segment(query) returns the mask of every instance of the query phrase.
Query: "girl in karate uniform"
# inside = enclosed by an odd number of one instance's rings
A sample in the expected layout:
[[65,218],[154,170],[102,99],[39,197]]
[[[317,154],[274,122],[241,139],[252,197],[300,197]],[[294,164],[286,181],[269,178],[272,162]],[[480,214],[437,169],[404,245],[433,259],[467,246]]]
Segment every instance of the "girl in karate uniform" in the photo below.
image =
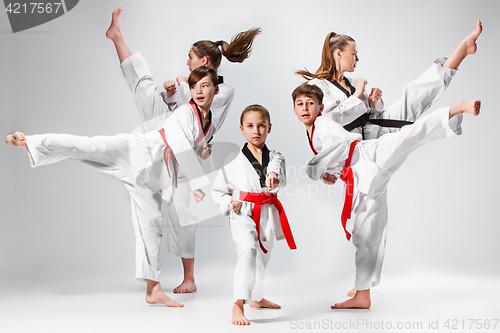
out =
[[[387,221],[387,186],[390,178],[412,151],[425,143],[435,139],[449,137],[461,134],[462,113],[479,114],[480,101],[461,102],[451,107],[439,109],[418,119],[414,124],[403,127],[400,131],[385,135],[378,139],[360,141],[360,135],[348,132],[339,124],[330,118],[320,115],[324,107],[322,103],[323,93],[319,87],[312,85],[304,84],[295,89],[292,95],[294,102],[294,111],[299,120],[305,124],[310,146],[315,156],[307,164],[307,175],[314,180],[321,179],[327,184],[334,184],[339,177],[346,182],[346,196],[341,221],[348,240],[352,237],[352,241],[356,249],[356,271],[358,291],[353,298],[341,303],[336,304],[331,308],[371,308],[370,289],[379,284],[384,253]],[[347,225],[347,221],[352,215],[352,225]]]
[[[304,70],[295,72],[308,80],[309,84],[318,86],[324,92],[324,108],[323,115],[330,117],[343,126],[349,131],[362,134],[362,139],[372,139],[377,138],[386,133],[393,132],[408,122],[413,122],[439,98],[448,86],[455,74],[458,67],[468,54],[473,54],[476,50],[476,41],[482,31],[481,22],[478,21],[475,30],[464,39],[449,58],[440,58],[421,76],[404,88],[404,93],[407,103],[413,104],[406,108],[395,108],[384,111],[384,105],[381,98],[383,92],[378,88],[373,88],[369,95],[365,92],[366,80],[361,78],[352,79],[343,75],[347,72],[353,72],[359,60],[354,39],[349,36],[331,32],[326,36],[322,51],[321,65],[315,73]],[[424,107],[418,107],[418,102],[425,101]],[[383,121],[387,119],[404,121],[403,122]]]
[[[195,201],[202,201],[204,194],[199,188],[209,183],[201,165],[200,157],[204,156],[202,148],[220,124],[212,120],[210,108],[211,102],[218,91],[216,71],[204,66],[192,71],[189,77],[192,98],[191,102],[180,107],[162,124],[160,131],[154,130],[144,134],[121,134],[114,136],[98,136],[90,138],[63,134],[50,134],[25,136],[20,131],[6,137],[6,142],[19,147],[26,146],[32,167],[51,164],[68,158],[72,158],[123,181],[131,196],[133,225],[136,239],[136,278],[147,281],[146,301],[151,304],[163,303],[169,306],[183,306],[164,294],[159,283],[160,271],[159,252],[162,234],[162,216],[158,209],[162,199],[171,201],[176,188],[194,188]],[[179,231],[175,228],[170,228],[168,237],[174,239],[177,235],[170,235]],[[177,177],[177,166],[182,170],[184,178]],[[161,195],[153,195],[157,190]]]
[[250,325],[249,321],[244,315],[244,303],[249,301],[251,306],[277,309],[281,307],[263,297],[263,281],[265,274],[265,269],[270,258],[274,237],[279,240],[285,238],[291,250],[296,248],[285,213],[277,197],[278,190],[286,185],[286,173],[284,157],[278,152],[268,149],[265,143],[266,138],[271,129],[270,117],[268,111],[260,105],[250,105],[242,112],[240,120],[240,128],[247,141],[242,150],[230,163],[224,166],[217,176],[212,188],[212,195],[214,200],[218,205],[223,216],[229,216],[230,225],[233,238],[236,243],[238,257],[234,277],[233,291],[235,302],[233,308],[232,323],[236,325]]
[[[435,102],[439,99],[450,83],[457,71],[458,67],[468,54],[474,54],[476,50],[476,41],[482,31],[481,21],[477,21],[476,29],[463,40],[449,58],[440,58],[418,78],[407,85],[404,89],[403,97],[385,111],[381,97],[383,92],[378,88],[373,88],[369,96],[365,91],[367,80],[360,78],[352,79],[343,75],[347,72],[353,72],[359,60],[356,49],[356,42],[349,36],[332,32],[327,35],[323,47],[321,65],[314,74],[305,70],[295,72],[309,80],[309,84],[317,86],[323,91],[324,97],[323,101],[324,107],[322,114],[329,117],[343,126],[348,131],[361,134],[361,140],[378,138],[384,134],[397,131],[400,127],[412,123]],[[348,296],[353,297],[356,291],[356,281],[354,288],[348,292]]]
[[[191,97],[190,88],[185,77],[180,76],[175,80],[168,80],[164,85],[166,92],[159,92],[146,62],[140,53],[133,54],[125,40],[121,25],[120,14],[123,10],[123,6],[113,12],[111,25],[106,34],[114,43],[119,59],[121,68],[127,83],[133,94],[139,114],[144,122],[141,126],[143,131],[147,131],[155,129],[179,106],[187,103]],[[175,207],[185,212],[181,217],[174,208],[170,209],[167,223],[170,229],[175,229],[168,243],[168,251],[180,257],[184,268],[184,278],[182,283],[174,289],[174,293],[189,293],[197,290],[194,277],[194,255],[195,251],[196,217],[188,212],[190,187],[182,186],[174,194]],[[250,29],[235,36],[229,44],[223,40],[215,42],[205,40],[194,43],[189,52],[189,57],[187,63],[190,71],[200,66],[207,66],[217,72],[221,62],[222,55],[232,62],[242,62],[249,57],[254,38],[260,33],[260,29]],[[225,119],[234,95],[234,89],[223,82],[223,78],[219,75],[218,82],[219,92],[214,99],[211,107],[213,123],[216,124],[215,131],[219,130]],[[161,203],[156,194],[152,193],[150,208],[155,206],[156,214],[161,215]],[[209,136],[207,143],[203,148],[206,155],[210,155],[211,151],[208,142],[211,138]],[[182,179],[182,170],[178,170]]]

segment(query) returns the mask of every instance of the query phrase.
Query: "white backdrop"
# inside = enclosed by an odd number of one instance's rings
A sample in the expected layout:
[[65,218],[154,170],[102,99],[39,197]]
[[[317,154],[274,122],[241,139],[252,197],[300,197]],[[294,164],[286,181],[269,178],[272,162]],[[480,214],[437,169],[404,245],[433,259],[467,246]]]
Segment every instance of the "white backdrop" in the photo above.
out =
[[[0,14],[0,111],[0,134],[5,135],[19,130],[29,134],[56,132],[83,135],[112,135],[133,130],[139,123],[132,97],[124,81],[113,45],[105,36],[113,10],[123,5],[122,22],[127,41],[133,52],[140,51],[148,62],[157,83],[189,73],[185,64],[190,44],[201,39],[229,41],[237,32],[260,26],[264,32],[255,40],[253,55],[242,64],[233,64],[223,60],[220,73],[236,92],[231,111],[215,141],[245,143],[238,127],[239,113],[249,104],[260,103],[270,110],[274,129],[268,138],[268,147],[282,152],[287,160],[289,185],[281,197],[299,249],[291,253],[283,242],[276,246],[269,268],[270,283],[286,276],[287,289],[293,292],[295,282],[291,277],[320,284],[322,290],[340,289],[342,293],[350,288],[353,275],[353,246],[346,241],[339,220],[343,200],[341,184],[331,188],[307,179],[303,166],[312,157],[303,128],[292,113],[291,91],[303,81],[293,72],[304,67],[314,72],[319,65],[323,40],[330,31],[348,34],[357,40],[360,61],[353,76],[367,78],[369,87],[381,87],[386,106],[397,100],[404,85],[422,73],[437,57],[449,55],[466,35],[473,30],[477,19],[482,19],[484,31],[478,43],[478,53],[465,60],[450,87],[436,106],[451,105],[461,100],[481,99],[483,104],[479,118],[465,117],[462,136],[429,144],[415,152],[393,178],[389,190],[389,233],[382,283],[389,277],[403,279],[418,272],[437,282],[448,284],[443,276],[470,277],[468,284],[486,276],[498,281],[500,273],[498,236],[500,229],[496,208],[500,182],[496,141],[498,59],[500,27],[497,1],[337,1],[193,1],[82,1],[71,11],[56,20],[24,32],[12,34],[5,11]],[[1,183],[0,218],[0,293],[13,296],[21,292],[79,294],[143,289],[143,283],[134,282],[134,242],[128,195],[121,183],[74,161],[65,161],[52,166],[30,169],[26,151],[2,144],[0,148]],[[230,273],[218,280],[230,283],[235,249],[226,220],[219,215],[199,224],[196,266],[198,280],[216,274],[216,268]],[[162,283],[170,290],[180,282],[180,261],[164,251]],[[398,292],[403,293],[409,286],[401,279]],[[230,303],[230,285],[223,288]]]

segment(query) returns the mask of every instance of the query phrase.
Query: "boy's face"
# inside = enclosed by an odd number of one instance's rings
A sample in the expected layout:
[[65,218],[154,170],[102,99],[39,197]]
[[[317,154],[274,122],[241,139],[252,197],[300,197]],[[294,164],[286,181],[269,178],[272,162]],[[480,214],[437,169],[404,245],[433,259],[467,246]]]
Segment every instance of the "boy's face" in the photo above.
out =
[[202,109],[209,109],[211,105],[213,98],[217,94],[219,90],[218,86],[214,86],[209,76],[206,76],[201,79],[193,86],[191,88],[191,96],[197,105]]
[[309,97],[305,95],[299,95],[295,100],[294,107],[294,111],[298,119],[307,126],[312,126],[315,120],[319,115],[323,111],[324,105],[319,103],[316,97]]
[[271,125],[268,120],[265,120],[261,113],[256,111],[251,111],[246,113],[243,119],[243,124],[239,126],[241,131],[244,135],[248,143],[260,148],[264,146],[268,134],[271,130]]

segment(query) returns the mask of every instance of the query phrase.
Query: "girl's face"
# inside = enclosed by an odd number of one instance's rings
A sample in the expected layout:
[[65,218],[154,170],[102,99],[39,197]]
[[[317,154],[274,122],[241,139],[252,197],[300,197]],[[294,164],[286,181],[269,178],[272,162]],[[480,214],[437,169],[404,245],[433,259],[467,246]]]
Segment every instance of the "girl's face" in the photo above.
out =
[[264,145],[268,134],[271,130],[271,125],[268,120],[264,119],[261,113],[256,111],[251,111],[246,113],[245,113],[242,124],[240,127],[241,132],[243,133],[248,143],[258,148],[262,148]]
[[201,57],[203,58],[198,57],[194,51],[193,52],[193,48],[192,47],[189,51],[188,55],[187,66],[188,66],[190,71],[201,66],[206,65],[206,57]]
[[356,44],[355,42],[350,42],[343,51],[339,50],[334,50],[334,56],[336,60],[336,65],[339,72],[341,75],[345,72],[352,72],[355,70],[356,64],[359,60],[357,55]]

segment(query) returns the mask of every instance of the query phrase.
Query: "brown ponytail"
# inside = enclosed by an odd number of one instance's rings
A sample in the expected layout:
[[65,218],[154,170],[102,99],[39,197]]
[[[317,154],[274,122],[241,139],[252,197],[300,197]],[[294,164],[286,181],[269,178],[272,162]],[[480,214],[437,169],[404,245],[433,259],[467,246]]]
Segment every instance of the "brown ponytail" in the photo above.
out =
[[242,63],[250,54],[254,38],[261,32],[260,28],[254,28],[240,33],[233,37],[230,44],[222,40],[215,42],[205,40],[194,43],[192,49],[197,56],[201,58],[206,57],[214,68],[218,68],[220,66],[222,55],[231,62],[235,62]]
[[305,69],[303,70],[296,71],[296,74],[301,75],[305,79],[309,81],[315,78],[322,79],[335,80],[338,74],[334,57],[333,56],[334,51],[338,49],[344,51],[349,42],[356,42],[350,36],[338,34],[331,32],[326,36],[325,41],[323,45],[322,54],[321,64],[317,71],[313,74]]

